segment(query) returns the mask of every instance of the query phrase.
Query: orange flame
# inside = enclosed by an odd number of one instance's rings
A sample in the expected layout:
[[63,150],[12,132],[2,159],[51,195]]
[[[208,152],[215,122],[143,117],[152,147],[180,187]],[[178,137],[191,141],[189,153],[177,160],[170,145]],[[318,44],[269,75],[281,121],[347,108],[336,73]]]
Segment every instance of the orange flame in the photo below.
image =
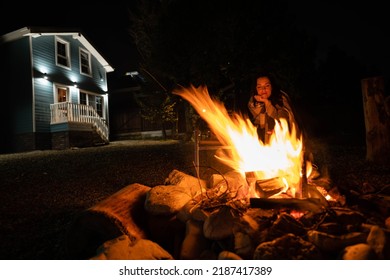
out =
[[231,152],[221,152],[217,157],[220,161],[243,174],[247,172],[254,172],[256,179],[266,179],[278,177],[283,178],[287,188],[293,188],[292,192],[295,193],[295,189],[300,181],[303,156],[302,149],[302,139],[297,137],[296,131],[294,126],[289,132],[287,121],[281,118],[280,124],[276,123],[273,135],[271,135],[269,144],[264,144],[258,137],[256,128],[248,118],[236,113],[230,115],[223,104],[218,99],[210,97],[207,87],[192,87],[180,89],[176,94],[187,100],[207,123],[221,144],[226,145],[231,147]]

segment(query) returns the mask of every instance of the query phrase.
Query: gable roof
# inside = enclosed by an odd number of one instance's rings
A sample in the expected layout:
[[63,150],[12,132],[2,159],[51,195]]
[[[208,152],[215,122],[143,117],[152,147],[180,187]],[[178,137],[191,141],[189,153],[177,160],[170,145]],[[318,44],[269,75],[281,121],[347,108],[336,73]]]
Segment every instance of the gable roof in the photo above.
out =
[[0,43],[10,42],[21,38],[26,36],[30,36],[34,38],[41,36],[45,36],[49,35],[51,36],[55,35],[70,36],[75,39],[79,40],[82,45],[94,56],[105,69],[108,72],[113,72],[114,69],[102,56],[83,35],[80,30],[74,30],[55,28],[56,29],[44,27],[24,27],[17,30],[6,34],[1,37]]

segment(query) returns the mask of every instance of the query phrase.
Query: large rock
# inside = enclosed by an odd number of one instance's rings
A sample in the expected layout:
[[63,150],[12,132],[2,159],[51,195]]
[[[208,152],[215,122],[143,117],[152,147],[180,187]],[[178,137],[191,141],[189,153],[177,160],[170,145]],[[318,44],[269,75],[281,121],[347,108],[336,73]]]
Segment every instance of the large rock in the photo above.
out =
[[372,260],[377,259],[377,257],[373,249],[368,244],[364,243],[361,243],[357,244],[345,247],[342,252],[342,259],[345,260]]
[[257,246],[252,259],[259,260],[315,260],[322,259],[321,255],[317,248],[311,243],[291,233],[288,233],[281,237],[277,238],[272,241],[264,242]]
[[130,240],[127,235],[123,235],[119,237],[112,240],[107,241],[103,244],[97,249],[97,254],[90,260],[171,260],[174,258],[158,244],[152,241],[145,239],[139,239],[134,241]]
[[206,185],[205,181],[176,170],[173,170],[165,181],[165,185],[159,185],[152,188],[147,195],[145,203],[145,209],[150,213],[154,215],[170,215],[179,212],[189,201],[205,191]]
[[181,246],[180,259],[200,259],[203,252],[208,249],[210,245],[210,241],[205,238],[203,234],[203,223],[198,221],[192,220],[191,219],[186,222],[186,234]]
[[225,206],[215,211],[205,220],[203,228],[203,232],[206,238],[213,240],[220,240],[224,239],[233,235],[233,231],[234,225],[237,220],[231,208]]
[[194,198],[189,188],[183,186],[169,185],[160,185],[152,188],[148,193],[145,202],[145,208],[150,214],[157,215],[169,215],[177,213],[192,199]]

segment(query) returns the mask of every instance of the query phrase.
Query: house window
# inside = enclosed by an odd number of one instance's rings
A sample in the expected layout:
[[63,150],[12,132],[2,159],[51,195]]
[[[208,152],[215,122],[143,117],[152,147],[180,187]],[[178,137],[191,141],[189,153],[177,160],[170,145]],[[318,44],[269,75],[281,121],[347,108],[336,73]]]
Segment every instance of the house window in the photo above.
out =
[[82,92],[80,92],[80,104],[88,105],[87,104],[87,94]]
[[103,115],[103,100],[102,96],[96,96],[95,98],[96,110],[98,114],[102,117]]
[[82,74],[91,75],[91,57],[90,53],[84,50],[80,49],[80,70]]
[[68,89],[65,87],[57,87],[57,101],[58,103],[65,102],[68,100]]
[[95,96],[91,94],[89,94],[88,97],[88,105],[89,105],[95,109],[96,109],[95,100]]
[[99,95],[92,94],[80,91],[79,100],[80,100],[80,104],[83,104],[91,106],[99,115],[101,117],[103,117],[103,97]]
[[57,65],[63,66],[69,68],[70,68],[70,58],[69,43],[65,41],[58,38],[56,40],[56,61]]

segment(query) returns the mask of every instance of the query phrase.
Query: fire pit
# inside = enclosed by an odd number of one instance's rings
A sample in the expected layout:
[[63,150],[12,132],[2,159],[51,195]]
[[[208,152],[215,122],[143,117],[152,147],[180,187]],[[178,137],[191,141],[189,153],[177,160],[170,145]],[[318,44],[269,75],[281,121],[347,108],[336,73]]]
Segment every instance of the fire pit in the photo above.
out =
[[389,254],[386,241],[389,237],[389,232],[376,224],[370,223],[363,213],[344,206],[340,195],[340,200],[330,200],[324,206],[318,198],[299,199],[295,198],[247,198],[249,186],[239,172],[229,172],[223,175],[215,174],[206,181],[173,169],[163,185],[150,187],[139,184],[129,185],[83,213],[73,224],[69,232],[68,246],[71,259],[256,259],[351,259],[355,258],[374,259],[388,258]]
[[318,178],[312,176],[312,163],[305,158],[302,136],[296,135],[294,127],[290,132],[284,119],[275,126],[275,133],[267,145],[258,140],[255,127],[241,115],[229,115],[223,105],[209,96],[206,88],[189,88],[177,93],[190,102],[202,118],[208,122],[222,148],[215,153],[216,158],[229,169],[224,173],[214,173],[206,178],[199,176],[199,157],[196,157],[195,176],[174,169],[162,185],[150,187],[134,183],[83,213],[70,229],[68,246],[71,258],[116,259],[339,259],[378,259],[389,258],[388,242],[389,232],[378,224],[372,222],[360,212],[346,207],[344,197],[333,187],[326,176]]

